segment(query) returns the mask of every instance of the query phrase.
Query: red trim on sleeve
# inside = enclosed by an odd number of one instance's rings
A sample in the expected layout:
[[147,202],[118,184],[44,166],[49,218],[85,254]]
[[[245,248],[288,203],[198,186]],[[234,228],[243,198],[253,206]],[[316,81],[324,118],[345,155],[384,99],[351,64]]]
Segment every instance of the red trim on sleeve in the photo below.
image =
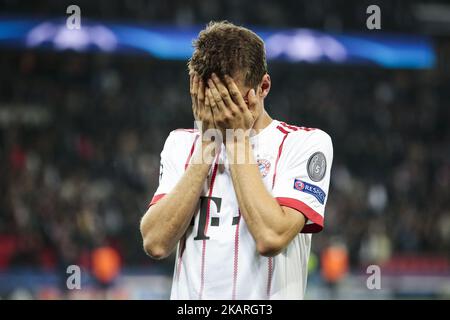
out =
[[287,128],[294,131],[300,130],[309,131],[316,130],[316,128],[310,128],[302,126],[302,127],[297,126],[293,125],[286,124],[285,122],[280,122],[280,124],[286,128]]
[[157,202],[166,195],[165,192],[164,194],[160,194],[154,195],[149,205],[149,207]]
[[281,206],[289,207],[298,211],[305,215],[305,217],[313,222],[313,224],[306,224],[301,231],[301,233],[315,233],[319,232],[323,229],[324,221],[323,216],[301,201],[293,198],[280,197],[276,197],[276,199]]
[[280,122],[280,124],[286,128],[291,129],[289,130],[297,131],[298,129],[298,127],[291,125],[289,125],[284,122]]

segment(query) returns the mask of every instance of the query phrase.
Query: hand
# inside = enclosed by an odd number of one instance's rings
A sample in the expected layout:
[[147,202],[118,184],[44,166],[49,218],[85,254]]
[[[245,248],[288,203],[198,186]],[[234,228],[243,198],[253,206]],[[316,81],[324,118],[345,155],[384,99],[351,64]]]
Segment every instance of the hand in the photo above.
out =
[[220,133],[216,128],[212,111],[208,98],[205,95],[205,86],[203,80],[195,73],[190,75],[190,91],[192,102],[192,108],[195,121],[200,122],[199,127],[201,138],[199,141],[201,151],[199,155],[194,158],[193,162],[199,164],[205,163],[211,165],[220,149],[220,145],[222,141],[222,137]]
[[206,102],[205,95],[205,86],[203,81],[195,72],[190,75],[190,93],[192,101],[192,108],[195,121],[201,122],[201,128],[202,134],[209,129],[215,129],[214,119],[211,108]]
[[250,89],[248,96],[248,106],[238,88],[232,78],[226,75],[225,76],[226,85],[224,85],[214,72],[211,79],[208,79],[208,88],[206,91],[206,96],[212,108],[215,124],[223,131],[226,129],[241,129],[248,130],[252,128],[257,117],[259,108],[257,108],[258,102],[254,89]]

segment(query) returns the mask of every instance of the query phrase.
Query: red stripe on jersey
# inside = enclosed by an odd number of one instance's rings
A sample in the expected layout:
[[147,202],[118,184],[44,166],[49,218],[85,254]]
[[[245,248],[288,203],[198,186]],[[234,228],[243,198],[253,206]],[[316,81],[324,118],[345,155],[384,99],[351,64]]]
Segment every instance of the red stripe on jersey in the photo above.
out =
[[[218,167],[218,161],[220,154],[220,148],[219,151],[216,157],[215,163],[212,174],[211,179],[208,198],[209,197],[208,201],[206,217],[205,229],[204,230],[204,235],[208,234],[207,233],[209,223],[211,198]],[[206,246],[206,240],[203,240],[202,249],[201,272],[201,280],[199,294],[199,300],[203,299],[202,298],[204,286],[205,272],[205,268]]]
[[167,194],[156,194],[158,195],[154,195],[149,205],[149,207],[157,202]]
[[186,170],[189,164],[189,162],[192,156],[195,149],[195,146],[197,139],[198,141],[199,135],[196,135],[196,136],[192,145],[191,148],[190,152],[187,159],[185,163],[185,168],[184,166],[185,170]]
[[[272,190],[273,190],[275,183],[277,171],[278,163],[282,153],[283,149],[284,143],[289,133],[289,132],[285,130],[282,127],[278,126],[277,127],[280,131],[284,133],[284,136],[279,146],[278,154],[275,163],[275,167],[273,177],[272,186]],[[273,261],[272,257],[268,257],[268,272],[267,293],[267,297],[269,300],[270,296],[273,270]]]
[[288,133],[289,132],[286,132],[279,147],[278,154],[276,159],[274,173],[273,175],[272,190],[275,184],[275,182],[277,171],[277,166],[283,149],[284,143],[287,137]]
[[287,134],[290,132],[288,131],[284,128],[281,126],[277,126],[277,130],[278,128],[282,133],[286,135]]
[[300,130],[309,131],[316,130],[316,128],[301,127],[299,127]]
[[289,125],[284,122],[280,122],[282,126],[283,126],[294,131],[297,131],[299,128],[297,126]]
[[237,288],[236,284],[237,284],[238,267],[239,249],[239,229],[241,217],[240,209],[239,211],[238,222],[236,225],[235,237],[234,256],[234,266],[233,281],[232,300],[236,300],[236,296]]
[[313,222],[313,224],[306,224],[301,231],[301,233],[315,233],[320,232],[323,228],[324,223],[324,219],[322,215],[321,215],[302,201],[292,198],[281,197],[277,197],[276,199],[278,203],[282,206],[290,207],[304,214],[307,219]]

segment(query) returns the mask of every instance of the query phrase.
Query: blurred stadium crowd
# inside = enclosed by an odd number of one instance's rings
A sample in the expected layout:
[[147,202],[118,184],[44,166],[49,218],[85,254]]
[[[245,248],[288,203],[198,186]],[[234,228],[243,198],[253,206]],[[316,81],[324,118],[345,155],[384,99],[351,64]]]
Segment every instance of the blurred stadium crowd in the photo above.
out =
[[[183,62],[157,61],[143,57],[43,53],[10,50],[0,52],[0,147],[0,270],[21,266],[49,269],[74,263],[88,266],[90,251],[107,243],[117,250],[126,266],[162,264],[170,275],[172,269],[171,261],[155,262],[146,257],[142,249],[138,224],[158,183],[159,155],[166,137],[172,129],[193,126],[186,67]],[[331,242],[340,241],[347,247],[352,268],[373,262],[382,263],[399,254],[431,255],[449,258],[450,246],[450,199],[448,195],[450,180],[450,130],[448,125],[450,92],[449,73],[437,70],[421,71],[396,71],[371,68],[315,67],[274,63],[269,65],[273,87],[266,104],[273,117],[296,125],[322,128],[333,137],[335,155],[324,232],[314,236],[313,251],[318,253]]]

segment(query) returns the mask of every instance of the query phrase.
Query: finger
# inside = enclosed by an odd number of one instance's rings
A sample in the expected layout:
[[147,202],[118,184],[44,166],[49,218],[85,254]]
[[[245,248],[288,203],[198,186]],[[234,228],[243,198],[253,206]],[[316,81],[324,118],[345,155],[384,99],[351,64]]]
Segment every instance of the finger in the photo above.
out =
[[195,72],[194,74],[190,74],[190,93],[192,104],[192,109],[194,114],[194,118],[196,119],[198,115],[197,100],[195,96],[194,89],[194,84],[196,80],[195,76]]
[[215,73],[212,73],[212,79],[214,84],[222,98],[222,99],[227,107],[231,109],[235,106],[233,106],[234,103],[228,91],[227,87],[226,87]]
[[219,111],[216,101],[215,101],[210,89],[207,92],[208,99],[210,100],[211,106],[211,110],[214,123],[218,125],[219,127],[223,127],[226,125],[224,121],[225,118],[231,117],[230,112],[227,108],[223,109],[223,111]]
[[210,108],[211,108],[212,104],[211,106],[211,101],[209,97],[210,93],[209,94],[209,89],[206,89],[205,92],[205,109]]
[[198,85],[197,98],[199,102],[199,105],[202,105],[204,103],[205,95],[205,87],[204,83],[202,79],[201,78],[198,82]]
[[211,108],[217,107],[217,105],[211,93],[211,91],[208,87],[205,92],[206,92],[206,98],[207,98],[209,102],[209,106],[213,107]]
[[[209,114],[212,121],[214,122],[214,115],[213,106],[214,102],[211,97],[211,94],[209,89],[206,89],[205,92],[205,112]],[[209,112],[211,113],[208,113]]]
[[242,108],[247,105],[245,103],[245,102],[237,86],[234,81],[230,76],[226,75],[225,74],[225,79],[227,86],[229,92],[233,100],[238,106]]
[[222,111],[227,108],[217,88],[214,83],[211,79],[208,79],[208,85],[210,90],[211,96],[220,112],[224,112]]
[[192,96],[195,96],[197,94],[198,86],[198,77],[196,73],[195,72],[192,78],[191,91],[190,91]]

